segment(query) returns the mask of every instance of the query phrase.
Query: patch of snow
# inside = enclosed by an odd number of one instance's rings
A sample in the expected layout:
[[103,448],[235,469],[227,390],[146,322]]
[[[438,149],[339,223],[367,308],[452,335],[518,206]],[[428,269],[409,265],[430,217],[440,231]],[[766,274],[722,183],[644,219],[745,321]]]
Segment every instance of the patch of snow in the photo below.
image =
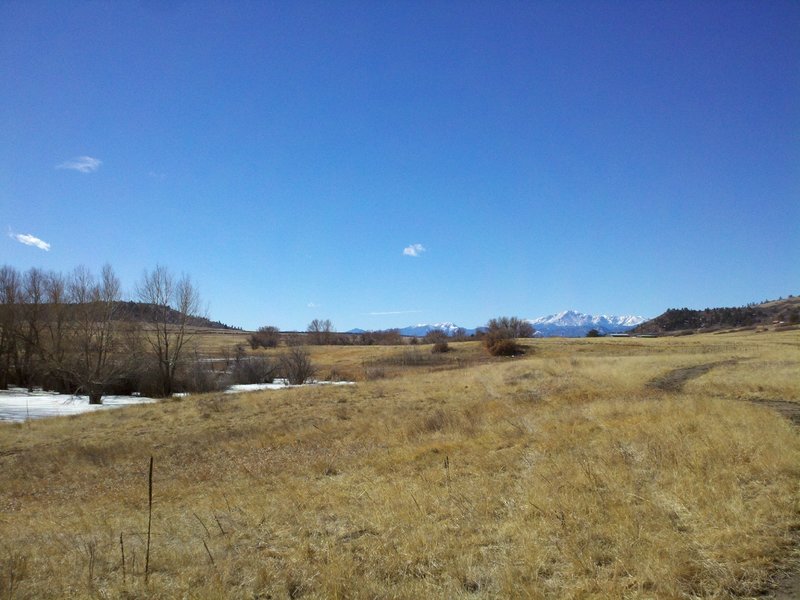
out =
[[24,388],[12,388],[8,390],[0,390],[0,421],[23,422],[29,419],[36,419],[49,417],[73,415],[100,410],[115,408],[136,404],[156,402],[154,399],[138,396],[103,396],[101,405],[89,405],[88,396],[76,396],[38,390],[31,392]]
[[[88,396],[61,394],[37,389],[31,392],[24,388],[12,388],[8,390],[0,390],[0,422],[23,422],[32,419],[74,415],[101,410],[116,408],[137,404],[158,402],[157,400],[139,395],[127,396],[106,395],[102,397],[102,405],[89,405]],[[354,385],[356,382],[344,381],[312,381],[301,385],[290,385],[286,380],[277,379],[271,384],[244,384],[230,386],[225,392],[231,394],[267,390],[287,389],[311,385]],[[173,394],[176,398],[189,396],[191,394],[182,392]]]
[[224,391],[229,394],[242,393],[265,390],[287,389],[290,385],[280,380],[277,380],[272,383],[250,384],[242,384],[232,385]]
[[285,389],[315,385],[355,385],[355,382],[343,381],[319,381],[315,380],[299,385],[291,385],[284,379],[275,379],[273,383],[251,384],[242,384],[232,385],[224,391],[230,394],[251,392],[256,391]]

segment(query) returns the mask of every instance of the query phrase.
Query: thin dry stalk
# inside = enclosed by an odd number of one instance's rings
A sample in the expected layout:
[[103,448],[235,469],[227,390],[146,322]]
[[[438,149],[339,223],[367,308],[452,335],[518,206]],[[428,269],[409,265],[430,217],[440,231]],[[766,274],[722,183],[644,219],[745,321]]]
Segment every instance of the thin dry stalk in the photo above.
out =
[[151,455],[149,466],[148,491],[148,523],[145,564],[145,582],[147,582],[149,577],[149,563],[150,555],[151,535],[152,513],[153,481],[153,458]]
[[121,531],[119,538],[120,547],[121,553],[121,564],[123,583],[124,585],[126,582],[126,566],[124,546],[123,538],[123,534]]

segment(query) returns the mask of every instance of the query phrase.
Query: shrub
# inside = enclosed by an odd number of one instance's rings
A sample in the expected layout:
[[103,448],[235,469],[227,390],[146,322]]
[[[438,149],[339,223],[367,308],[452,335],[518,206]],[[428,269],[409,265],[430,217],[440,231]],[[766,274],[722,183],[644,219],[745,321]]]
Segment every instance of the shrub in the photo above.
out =
[[445,353],[451,351],[447,341],[442,341],[437,342],[433,344],[431,351],[433,353]]
[[363,345],[374,345],[378,344],[383,345],[398,345],[403,344],[403,339],[398,329],[389,329],[387,330],[371,331],[365,332],[355,337],[355,343]]
[[499,317],[489,321],[483,339],[485,346],[491,355],[496,356],[511,356],[524,353],[523,348],[515,342],[515,338],[532,337],[534,333],[534,330],[530,323],[516,317]]
[[310,379],[316,371],[316,367],[312,364],[308,351],[302,347],[292,347],[280,356],[280,371],[284,378],[292,385],[299,385],[304,383]]
[[492,356],[513,356],[524,353],[522,347],[512,339],[496,339],[489,342],[490,338],[487,335],[487,340],[486,345],[487,349]]
[[277,366],[264,357],[241,357],[236,360],[233,369],[232,378],[235,384],[247,384],[272,383],[277,370]]
[[222,383],[212,369],[196,355],[193,360],[188,364],[184,365],[179,371],[176,380],[177,391],[192,393],[203,393],[215,391],[220,391],[223,387]]
[[259,328],[256,332],[250,335],[248,339],[250,345],[252,349],[256,349],[260,347],[268,348],[272,348],[278,345],[280,338],[280,332],[278,328],[273,326],[264,326]]
[[487,334],[497,333],[501,334],[505,337],[510,339],[519,338],[528,338],[533,337],[535,330],[529,322],[516,317],[499,317],[490,320],[487,325]]

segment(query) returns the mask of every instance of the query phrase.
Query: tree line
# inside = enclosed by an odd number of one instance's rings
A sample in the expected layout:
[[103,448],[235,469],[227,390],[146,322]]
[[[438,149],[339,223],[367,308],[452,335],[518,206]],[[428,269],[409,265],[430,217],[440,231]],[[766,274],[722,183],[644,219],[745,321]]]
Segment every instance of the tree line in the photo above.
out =
[[144,272],[135,289],[136,299],[150,307],[146,321],[132,321],[119,318],[124,306],[120,281],[109,264],[105,265],[98,275],[81,266],[66,274],[34,268],[24,272],[7,265],[0,268],[0,389],[16,386],[32,389],[37,387],[62,393],[85,394],[93,404],[101,404],[103,395],[111,393],[126,394],[137,392],[155,396],[170,396],[189,376],[183,359],[191,333],[188,326],[200,311],[199,291],[188,276],[177,277],[161,265]]
[[283,332],[276,326],[262,326],[247,338],[252,349],[278,347],[282,342],[291,347],[305,344],[318,345],[379,345],[428,344],[433,345],[433,352],[449,352],[448,342],[463,341],[470,339],[482,340],[489,353],[496,356],[511,356],[523,353],[524,349],[514,341],[517,339],[533,337],[535,330],[529,322],[517,317],[503,317],[492,318],[485,326],[480,328],[470,336],[463,327],[449,333],[441,329],[432,329],[422,337],[404,337],[398,329],[392,329],[354,333],[337,333],[330,319],[314,319],[307,327],[305,333],[291,332]]

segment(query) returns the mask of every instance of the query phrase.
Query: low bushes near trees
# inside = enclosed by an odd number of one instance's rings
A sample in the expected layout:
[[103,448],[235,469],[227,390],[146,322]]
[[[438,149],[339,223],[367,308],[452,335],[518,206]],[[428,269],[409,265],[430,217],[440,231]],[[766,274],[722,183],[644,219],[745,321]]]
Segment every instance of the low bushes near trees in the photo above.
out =
[[272,348],[277,347],[280,340],[280,330],[274,326],[262,326],[254,333],[249,336],[248,341],[252,349],[258,349],[259,347],[268,348]]
[[524,353],[524,349],[515,341],[519,338],[528,338],[533,337],[535,331],[530,323],[517,317],[499,317],[490,320],[487,324],[486,331],[483,340],[487,351],[493,356],[512,356]]
[[450,348],[448,342],[444,340],[435,342],[431,348],[431,352],[435,354],[438,353],[445,353],[450,351]]
[[432,344],[431,352],[435,354],[448,352],[450,348],[448,344],[449,336],[443,329],[433,329],[424,336],[422,341],[426,344]]
[[278,370],[278,365],[265,356],[246,356],[243,348],[239,347],[234,360],[231,376],[233,383],[238,384],[249,384],[272,383]]
[[523,348],[513,339],[494,339],[487,336],[485,342],[488,352],[493,356],[514,356],[524,353]]
[[279,361],[281,375],[292,385],[300,385],[312,378],[316,371],[316,368],[311,361],[309,353],[305,348],[298,346],[290,348],[280,356]]

